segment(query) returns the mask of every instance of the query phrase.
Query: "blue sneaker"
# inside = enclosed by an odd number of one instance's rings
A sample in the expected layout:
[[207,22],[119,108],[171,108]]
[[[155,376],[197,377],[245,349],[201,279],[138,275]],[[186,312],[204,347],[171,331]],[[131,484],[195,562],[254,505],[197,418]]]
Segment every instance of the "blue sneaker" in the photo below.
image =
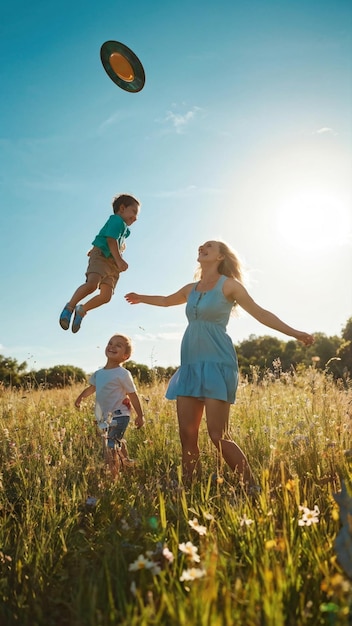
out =
[[73,313],[73,310],[70,310],[66,304],[60,316],[59,321],[60,326],[65,330],[68,330],[70,323],[71,317]]
[[72,331],[73,333],[77,333],[79,331],[83,318],[86,314],[82,305],[77,305],[75,308],[75,313],[72,325]]

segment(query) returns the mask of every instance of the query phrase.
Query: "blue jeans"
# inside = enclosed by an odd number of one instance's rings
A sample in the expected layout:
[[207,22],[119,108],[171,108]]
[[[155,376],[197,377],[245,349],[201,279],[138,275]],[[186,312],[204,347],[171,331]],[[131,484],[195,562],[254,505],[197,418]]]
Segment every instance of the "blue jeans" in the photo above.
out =
[[120,440],[122,439],[127,428],[130,420],[130,415],[121,416],[113,417],[110,423],[107,434],[107,447],[113,449],[120,446]]

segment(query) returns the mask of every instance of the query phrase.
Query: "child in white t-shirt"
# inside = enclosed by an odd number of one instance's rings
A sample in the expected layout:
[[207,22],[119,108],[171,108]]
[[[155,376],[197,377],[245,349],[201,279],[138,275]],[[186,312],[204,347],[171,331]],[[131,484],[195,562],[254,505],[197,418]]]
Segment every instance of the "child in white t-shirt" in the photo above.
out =
[[120,461],[125,465],[134,465],[133,460],[129,459],[126,442],[123,437],[129,423],[131,404],[136,412],[135,424],[138,429],[144,425],[144,417],[139,397],[132,377],[129,371],[121,365],[129,359],[132,351],[131,339],[125,335],[117,334],[111,337],[104,351],[108,361],[105,366],[93,373],[90,379],[90,385],[82,391],[75,401],[75,407],[80,408],[81,401],[94,393],[96,393],[95,412],[98,428],[103,431],[104,441],[104,456],[114,478],[118,473]]

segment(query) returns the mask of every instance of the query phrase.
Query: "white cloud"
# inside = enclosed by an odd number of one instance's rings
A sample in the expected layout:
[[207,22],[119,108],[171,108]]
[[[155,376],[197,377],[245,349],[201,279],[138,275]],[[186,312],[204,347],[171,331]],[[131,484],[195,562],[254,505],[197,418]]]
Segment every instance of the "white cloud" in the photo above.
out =
[[185,129],[189,124],[195,117],[201,109],[195,106],[190,110],[185,113],[176,113],[172,111],[168,111],[165,118],[164,122],[170,122],[173,127],[178,134],[183,133]]
[[332,128],[328,127],[323,127],[315,131],[315,134],[331,134],[336,135],[335,131]]

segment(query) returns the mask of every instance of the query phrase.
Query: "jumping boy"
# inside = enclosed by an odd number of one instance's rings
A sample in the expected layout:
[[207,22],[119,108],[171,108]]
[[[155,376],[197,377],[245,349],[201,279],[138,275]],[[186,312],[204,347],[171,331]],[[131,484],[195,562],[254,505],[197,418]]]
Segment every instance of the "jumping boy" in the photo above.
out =
[[[64,330],[68,330],[73,312],[72,333],[78,333],[83,318],[88,311],[98,307],[110,301],[121,272],[128,270],[128,265],[121,255],[125,247],[125,240],[130,234],[129,228],[138,218],[140,202],[131,195],[122,194],[113,198],[112,205],[114,214],[110,217],[92,243],[93,247],[88,253],[89,261],[86,273],[86,282],[77,288],[71,299],[65,306],[59,318],[60,325]],[[96,291],[99,287],[100,293],[83,304],[78,304],[82,299]]]

